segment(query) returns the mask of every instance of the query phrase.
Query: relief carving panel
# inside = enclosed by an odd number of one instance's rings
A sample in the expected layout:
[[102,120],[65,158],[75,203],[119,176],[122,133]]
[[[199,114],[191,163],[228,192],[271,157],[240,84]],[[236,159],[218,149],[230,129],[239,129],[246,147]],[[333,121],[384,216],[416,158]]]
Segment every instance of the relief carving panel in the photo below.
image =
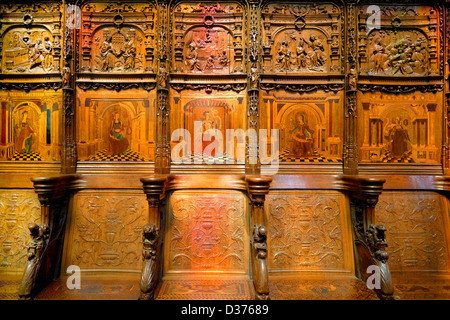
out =
[[335,4],[303,5],[278,3],[265,5],[262,10],[263,24],[264,31],[263,36],[264,72],[307,73],[341,73],[340,49],[341,45],[341,19],[340,10]]
[[441,46],[438,15],[438,9],[431,7],[405,6],[381,6],[380,11],[376,13],[379,17],[380,26],[376,28],[370,28],[369,21],[372,14],[368,6],[361,6],[359,20],[359,54],[361,74],[374,75],[401,76],[419,76],[436,75],[440,73],[438,66],[439,62],[442,58],[439,48]]
[[55,41],[49,31],[43,28],[33,28],[32,30],[23,28],[15,28],[5,34],[3,39],[4,43],[3,62],[2,68],[4,73],[44,73],[59,70],[59,65],[55,64],[54,49]]
[[449,258],[448,245],[446,242],[446,223],[443,216],[447,213],[439,195],[434,193],[413,193],[387,192],[383,192],[375,209],[375,215],[376,223],[385,225],[387,229],[386,238],[388,245],[387,251],[389,254],[389,266],[392,271],[416,271],[420,270],[443,271],[447,271]]
[[174,48],[173,52],[174,58],[172,66],[173,71],[183,73],[229,74],[235,72],[243,72],[243,15],[242,6],[237,4],[227,4],[223,6],[219,4],[211,5],[200,3],[187,3],[176,6],[173,13],[173,40]]
[[266,202],[266,211],[268,215],[268,223],[269,269],[274,270],[345,270],[348,266],[345,261],[344,246],[345,239],[343,234],[346,227],[344,220],[343,200],[342,196],[336,193],[314,193],[310,192],[294,193],[278,193],[272,192],[268,196]]
[[0,14],[2,17],[2,23],[0,27],[1,51],[2,55],[1,60],[1,73],[6,74],[26,74],[30,73],[41,74],[60,72],[61,49],[62,37],[61,33],[60,4],[49,4],[37,2],[33,4],[2,4],[0,7]]
[[82,269],[98,269],[103,270],[107,269],[122,270],[140,270],[142,259],[142,233],[143,227],[147,221],[148,208],[145,196],[135,193],[120,193],[96,191],[95,195],[89,192],[81,192],[76,195],[73,216],[70,223],[71,229],[69,240],[67,263],[77,265]]
[[154,28],[155,10],[154,6],[148,3],[137,3],[115,2],[113,3],[90,3],[82,6],[82,32],[80,32],[80,54],[81,64],[80,71],[85,72],[139,73],[144,71],[154,72],[154,62],[155,32]]
[[247,208],[244,195],[238,192],[220,193],[212,193],[208,192],[196,193],[184,191],[176,191],[170,198],[165,247],[165,273],[181,272],[212,272],[219,271],[223,272],[244,273],[248,271],[249,244]]
[[428,41],[426,35],[420,31],[400,31],[396,32],[387,30],[375,31],[370,34],[368,38],[368,44],[369,67],[368,74],[373,75],[381,74],[388,75],[427,75],[430,70],[429,47]]
[[27,259],[27,251],[28,245],[31,240],[30,233],[28,227],[28,223],[33,222],[40,223],[41,211],[40,204],[34,190],[22,191],[24,190],[11,190],[13,191],[0,190],[0,197],[0,271],[21,271],[25,268]]

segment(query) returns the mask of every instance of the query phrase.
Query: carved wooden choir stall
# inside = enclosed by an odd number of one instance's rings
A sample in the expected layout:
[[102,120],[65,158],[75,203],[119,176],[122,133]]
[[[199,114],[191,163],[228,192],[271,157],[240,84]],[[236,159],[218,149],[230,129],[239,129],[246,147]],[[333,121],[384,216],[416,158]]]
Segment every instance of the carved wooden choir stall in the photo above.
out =
[[[264,299],[450,299],[450,224],[449,217],[450,131],[450,1],[406,1],[326,0],[314,1],[230,0],[224,1],[154,0],[22,0],[0,4],[0,299]],[[82,288],[71,291],[66,284],[74,267],[80,272]]]

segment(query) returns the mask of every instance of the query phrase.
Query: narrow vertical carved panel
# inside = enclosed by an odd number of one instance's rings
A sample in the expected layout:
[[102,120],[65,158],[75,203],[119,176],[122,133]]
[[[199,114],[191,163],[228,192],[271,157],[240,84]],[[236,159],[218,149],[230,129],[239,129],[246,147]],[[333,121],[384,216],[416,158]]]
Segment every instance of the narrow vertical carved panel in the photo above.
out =
[[[66,19],[66,24],[64,27],[64,47],[63,52],[64,66],[62,72],[63,102],[63,128],[62,155],[62,173],[75,173],[76,169],[77,151],[76,147],[75,126],[75,81],[74,77],[75,71],[75,42],[76,30],[72,28]],[[73,4],[73,0],[68,3]]]
[[266,211],[268,215],[268,222],[269,266],[271,270],[290,270],[294,271],[313,270],[342,271],[349,270],[350,261],[346,259],[350,246],[345,215],[345,211],[343,207],[343,197],[335,192],[324,192],[318,193],[304,192],[300,193],[296,192],[280,193],[271,192],[267,198]]
[[157,43],[158,49],[157,91],[157,123],[157,134],[155,160],[155,172],[160,173],[168,173],[170,170],[170,135],[169,114],[170,110],[169,103],[168,78],[169,70],[169,63],[168,58],[170,54],[169,23],[168,19],[170,6],[167,1],[162,1],[158,7],[158,25],[157,34],[158,39]]
[[80,192],[76,197],[73,215],[71,223],[71,230],[67,250],[67,257],[66,261],[68,265],[72,264],[77,265],[83,270],[95,269],[100,270],[127,270],[136,271],[140,270],[142,261],[142,229],[145,224],[148,210],[145,196],[135,193],[128,193],[102,192],[98,191],[95,195],[89,192]]
[[447,175],[449,174],[450,166],[450,46],[449,42],[450,38],[450,2],[447,0],[446,2],[446,6],[444,10],[445,20],[444,18],[445,30],[445,53],[444,68],[445,79],[447,79],[445,86],[445,89],[444,118],[445,116],[443,135],[444,140],[442,153],[444,173]]
[[41,213],[40,205],[37,196],[33,190],[25,191],[13,190],[9,191],[3,190],[0,193],[0,271],[14,271],[21,272],[26,265],[28,244],[30,240],[28,227],[28,223],[32,222],[36,222],[40,219]]
[[195,193],[184,191],[177,191],[170,197],[165,246],[165,253],[164,268],[166,274],[184,271],[193,273],[224,272],[244,274],[248,272],[249,241],[247,212],[244,195],[238,192],[216,193],[205,192]]
[[[259,77],[261,70],[261,63],[259,58],[261,51],[261,36],[259,19],[260,7],[256,1],[249,1],[249,13],[248,26],[249,30],[248,47],[249,72],[248,95],[248,120],[247,127],[256,131],[258,137],[259,136],[260,120],[260,114],[259,110],[260,106]],[[250,174],[257,174],[259,170],[260,164],[257,156],[258,148],[249,148],[253,143],[249,141],[248,146],[248,154],[246,158],[246,172]]]
[[358,174],[358,159],[356,135],[357,101],[357,83],[358,79],[357,72],[357,38],[356,34],[357,30],[356,11],[357,10],[355,1],[350,1],[347,5],[347,24],[346,28],[347,32],[346,44],[347,54],[347,67],[346,88],[347,92],[345,109],[344,144],[343,160],[344,166],[344,173],[349,174]]
[[389,264],[392,271],[423,271],[427,270],[438,271],[447,271],[449,268],[449,258],[448,245],[446,242],[446,228],[448,228],[445,219],[442,215],[445,211],[445,207],[441,201],[440,195],[433,193],[417,193],[383,192],[375,210],[375,214],[376,223],[385,225],[387,229],[386,235],[386,239],[389,245],[386,250],[389,254]]

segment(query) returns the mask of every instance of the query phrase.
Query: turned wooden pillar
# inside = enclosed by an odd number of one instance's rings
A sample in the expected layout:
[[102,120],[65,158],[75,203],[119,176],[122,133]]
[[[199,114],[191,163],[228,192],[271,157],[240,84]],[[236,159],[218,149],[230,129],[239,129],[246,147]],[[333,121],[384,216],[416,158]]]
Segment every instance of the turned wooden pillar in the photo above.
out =
[[27,265],[22,280],[19,291],[19,295],[20,299],[32,299],[46,286],[51,282],[60,276],[61,261],[65,230],[66,221],[70,207],[70,201],[74,193],[82,187],[80,175],[63,175],[54,177],[39,177],[31,179],[34,185],[35,191],[41,204],[41,220],[39,225],[31,221],[28,226],[32,239],[28,248],[28,256]]
[[347,192],[350,203],[354,242],[355,263],[357,276],[360,280],[367,282],[367,280],[373,273],[368,271],[368,266],[378,266],[380,273],[380,287],[373,289],[381,300],[390,300],[399,299],[395,295],[388,263],[388,254],[385,249],[388,245],[385,238],[386,227],[382,225],[375,225],[375,207],[378,202],[379,196],[382,192],[385,180],[375,178],[355,176],[340,176],[338,183],[338,188]]
[[273,178],[266,176],[247,176],[246,179],[248,192],[251,202],[251,223],[252,227],[251,246],[251,259],[253,282],[257,301],[258,300],[269,300],[268,271],[267,261],[268,257],[267,248],[267,228],[265,218],[264,207],[265,197],[269,192],[270,184]]
[[166,180],[166,176],[162,175],[157,175],[147,178],[142,178],[141,181],[143,185],[144,192],[147,196],[147,200],[149,205],[149,211],[148,222],[143,229],[143,270],[142,268],[140,287],[141,290],[139,300],[150,300],[154,298],[155,291],[160,279],[161,250],[161,246],[163,235],[161,231],[161,210],[162,199],[164,195],[164,189]]

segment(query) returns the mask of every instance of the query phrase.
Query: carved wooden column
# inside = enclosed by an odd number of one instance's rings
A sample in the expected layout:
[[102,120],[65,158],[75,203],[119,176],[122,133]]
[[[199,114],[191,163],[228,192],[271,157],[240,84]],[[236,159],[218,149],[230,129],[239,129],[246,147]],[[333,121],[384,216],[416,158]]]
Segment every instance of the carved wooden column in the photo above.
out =
[[156,141],[155,164],[155,173],[170,173],[170,146],[169,103],[169,62],[168,60],[170,47],[169,24],[169,2],[165,0],[158,3],[158,24],[157,30],[158,38],[157,43],[158,57],[157,80],[157,115],[157,132]]
[[24,273],[19,291],[19,297],[22,299],[32,299],[46,286],[60,276],[60,268],[67,215],[70,208],[70,200],[75,191],[82,187],[80,177],[76,175],[65,175],[54,177],[40,177],[31,179],[34,185],[35,191],[41,204],[41,218],[40,225],[30,222],[28,226],[32,239],[28,248],[28,256],[27,265]]
[[357,27],[357,9],[358,11],[357,1],[353,0],[349,0],[346,7],[346,15],[347,19],[345,19],[347,58],[346,79],[345,119],[344,120],[344,149],[343,156],[344,174],[358,174],[358,151],[356,130],[357,122],[357,83],[358,79],[357,74]]
[[251,238],[251,261],[254,287],[257,300],[269,300],[268,271],[267,261],[268,257],[267,248],[267,228],[265,220],[264,205],[265,197],[269,192],[270,185],[272,178],[268,176],[247,176],[246,179],[248,191],[250,197],[252,209],[251,214],[252,235]]
[[143,267],[141,275],[140,289],[141,289],[139,300],[150,300],[154,298],[155,290],[159,282],[160,277],[161,251],[161,245],[163,237],[163,233],[161,231],[161,217],[160,213],[161,205],[161,198],[163,197],[166,178],[164,175],[156,175],[148,178],[142,178],[141,181],[143,184],[144,192],[147,196],[149,207],[149,216],[148,223],[144,226],[143,235]]
[[66,0],[64,8],[64,37],[63,60],[64,66],[62,72],[63,109],[62,116],[63,136],[61,162],[61,169],[62,173],[75,173],[76,171],[77,154],[76,147],[76,132],[75,111],[76,107],[75,100],[75,49],[76,29],[70,27],[73,27],[73,23],[69,23],[65,8],[69,5],[75,4],[76,0]]
[[[258,1],[250,0],[248,6],[248,31],[248,63],[248,90],[247,94],[248,100],[248,115],[247,128],[255,130],[257,139],[256,141],[250,141],[250,137],[247,145],[246,166],[246,174],[260,174],[260,160],[258,154],[259,147],[260,109],[260,95],[259,90],[261,63],[260,58],[261,49],[260,14],[260,6]],[[257,148],[253,148],[254,144]]]
[[367,273],[367,268],[372,265],[378,266],[380,273],[380,288],[375,288],[374,290],[380,299],[385,300],[399,299],[395,295],[388,263],[388,254],[385,249],[387,245],[385,238],[386,226],[374,224],[375,212],[375,207],[383,188],[384,179],[370,178],[366,178],[354,176],[343,176],[339,178],[337,187],[342,190],[347,192],[350,202],[354,241],[354,249],[356,265],[356,270],[358,278],[365,282],[372,273]]
[[445,6],[443,11],[444,17],[444,23],[445,27],[444,36],[445,41],[444,42],[444,60],[445,66],[444,73],[445,77],[444,92],[444,115],[443,138],[443,142],[442,155],[444,174],[446,175],[450,174],[450,0],[445,0]]

